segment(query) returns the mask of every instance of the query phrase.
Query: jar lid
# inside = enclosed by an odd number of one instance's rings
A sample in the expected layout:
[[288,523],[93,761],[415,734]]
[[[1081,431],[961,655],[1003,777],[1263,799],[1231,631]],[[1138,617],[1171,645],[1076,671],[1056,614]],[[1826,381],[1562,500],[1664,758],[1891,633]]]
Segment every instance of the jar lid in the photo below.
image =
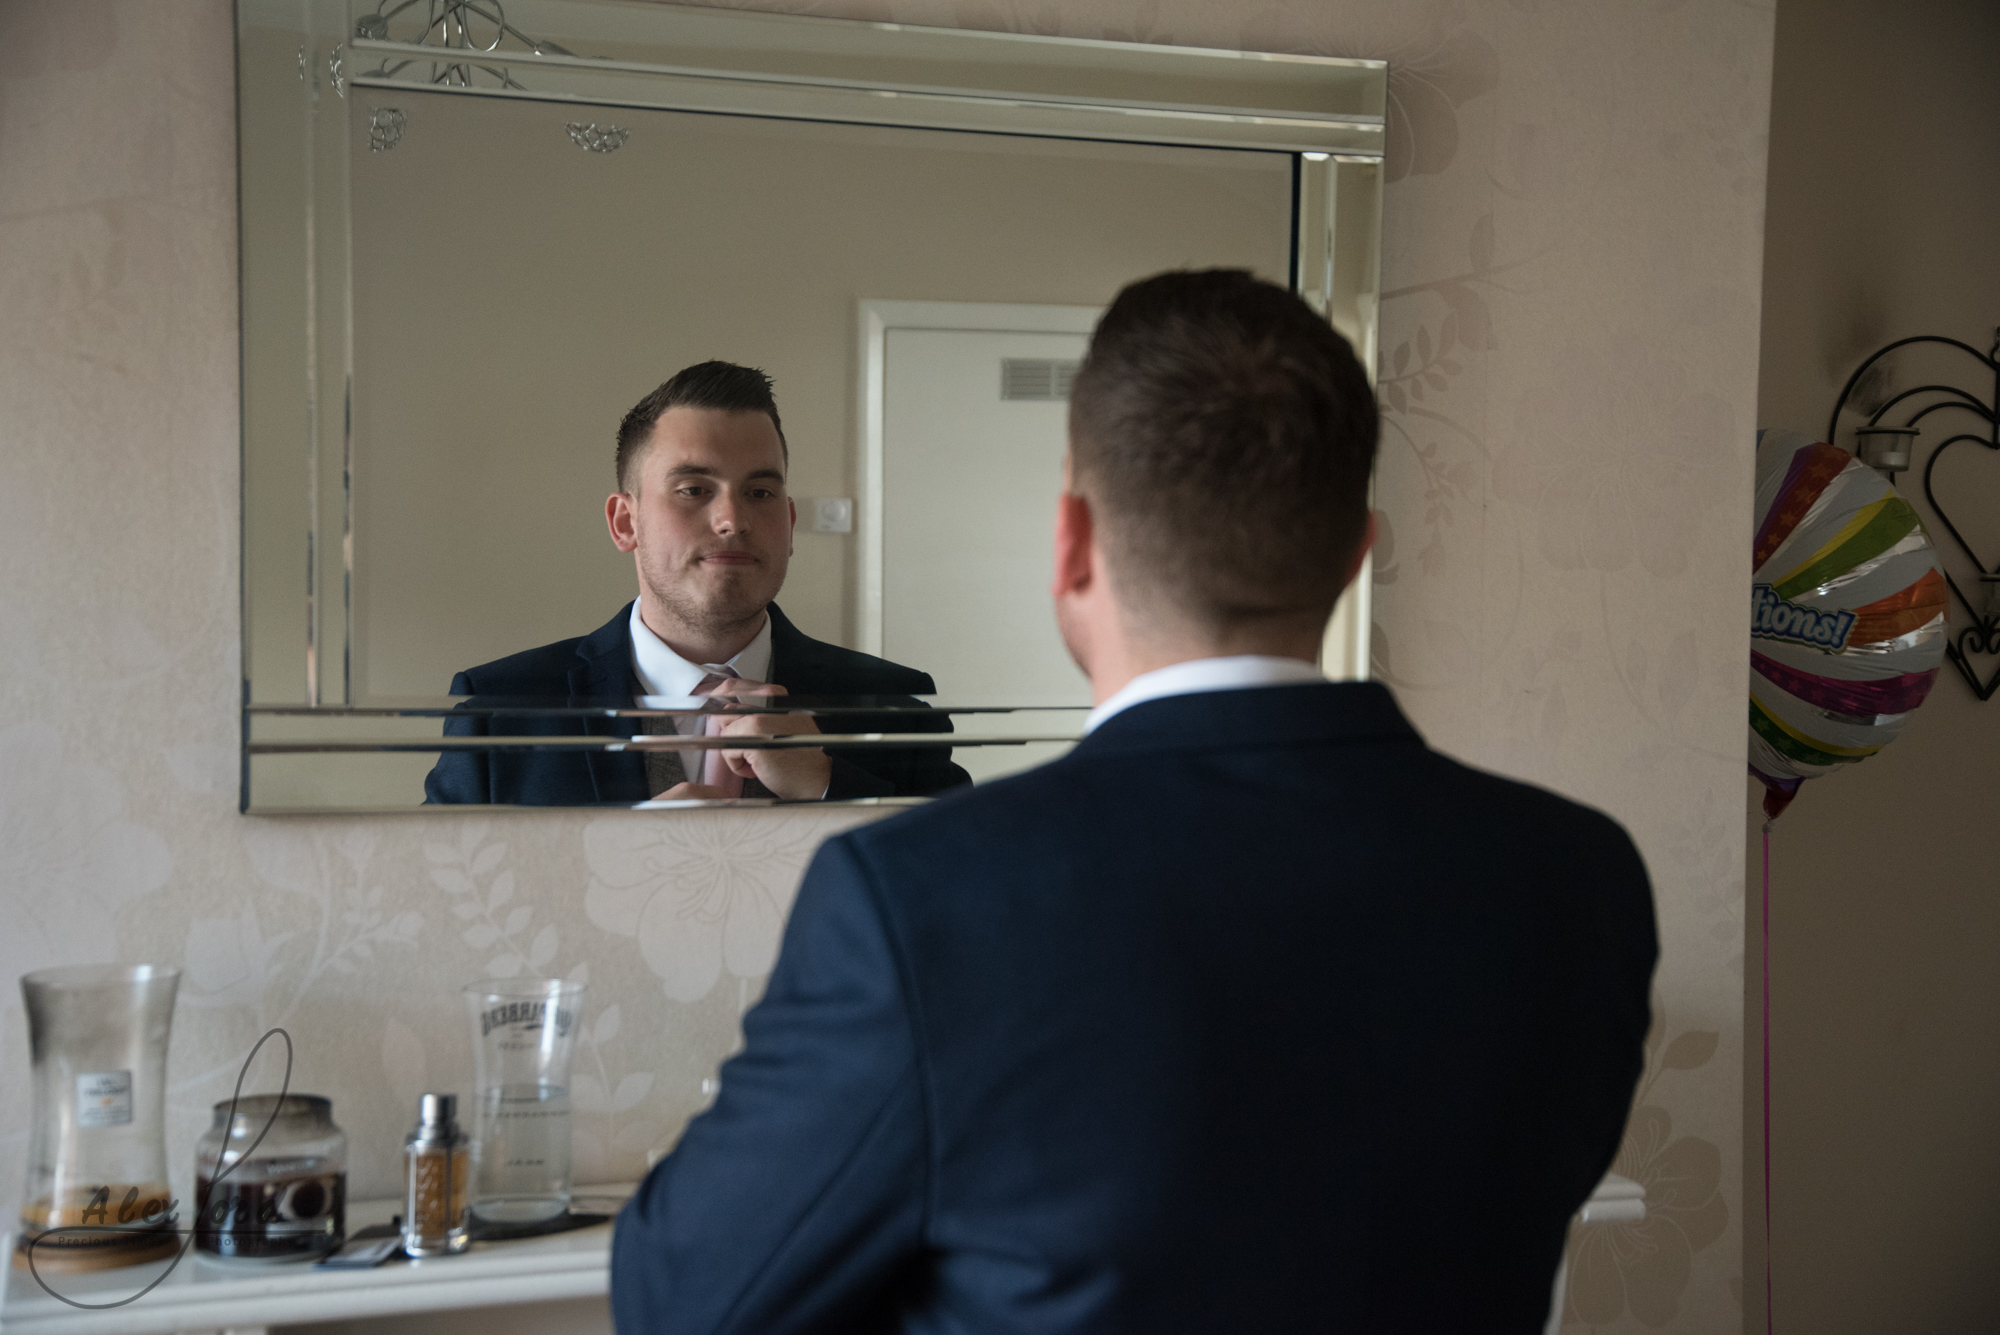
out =
[[212,1126],[219,1129],[229,1122],[228,1138],[254,1138],[262,1133],[267,1124],[296,1124],[300,1122],[331,1124],[331,1100],[327,1097],[304,1094],[283,1095],[261,1094],[244,1096],[234,1100],[235,1118],[230,1121],[231,1099],[214,1104]]

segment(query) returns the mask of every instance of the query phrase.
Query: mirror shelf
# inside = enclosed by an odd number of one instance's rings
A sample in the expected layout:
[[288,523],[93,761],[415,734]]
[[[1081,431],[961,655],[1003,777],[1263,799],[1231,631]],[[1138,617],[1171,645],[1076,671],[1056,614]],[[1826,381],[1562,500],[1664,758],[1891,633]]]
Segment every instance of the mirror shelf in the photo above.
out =
[[[576,803],[560,808],[495,802],[475,808],[482,818],[496,813],[546,814],[552,810],[579,810],[605,812],[636,812],[782,809],[793,810],[848,809],[878,809],[891,810],[920,807],[934,799],[923,797],[888,797],[831,800],[797,800],[774,798],[698,799],[657,799],[627,803]],[[246,807],[243,814],[259,817],[340,816],[368,817],[391,816],[445,817],[470,814],[474,809],[461,806],[414,805],[409,806],[375,802],[343,802],[335,800],[316,800],[309,804],[262,803]]]
[[[251,704],[243,712],[251,718],[311,718],[329,720],[403,717],[438,718],[464,715],[599,718],[639,718],[713,714],[718,710],[703,697],[658,697],[643,695],[613,700],[529,699],[506,697],[453,696],[376,701],[353,705]],[[901,711],[930,714],[1012,714],[1030,712],[1076,715],[1085,712],[1092,706],[1071,702],[1021,702],[1006,704],[963,702],[932,696],[901,697],[782,697],[780,702],[761,704],[748,699],[730,706],[730,714],[805,714],[818,717],[858,713],[883,714]]]
[[246,748],[249,755],[303,754],[439,753],[454,751],[600,751],[609,753],[722,749],[743,750],[791,750],[832,746],[862,749],[876,748],[1016,746],[1073,743],[1078,739],[1071,733],[1009,737],[926,733],[817,733],[806,735],[759,737],[662,735],[658,736],[606,737],[581,735],[509,736],[475,738],[428,738],[411,741],[382,737],[326,741],[250,742]]

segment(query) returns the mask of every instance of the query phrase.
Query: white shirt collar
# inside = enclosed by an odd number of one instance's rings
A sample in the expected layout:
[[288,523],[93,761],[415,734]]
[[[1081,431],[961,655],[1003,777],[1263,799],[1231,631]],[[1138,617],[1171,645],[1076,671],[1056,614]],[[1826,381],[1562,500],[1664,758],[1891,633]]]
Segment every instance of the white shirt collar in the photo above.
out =
[[[644,695],[691,698],[702,680],[711,672],[711,665],[694,664],[679,656],[643,623],[638,600],[634,600],[630,616],[630,635],[633,671]],[[733,676],[760,682],[768,681],[771,661],[771,619],[767,613],[763,626],[749,644],[725,664],[712,666],[727,668]]]
[[1184,694],[1272,686],[1327,682],[1327,678],[1315,665],[1299,659],[1267,655],[1240,655],[1183,661],[1139,675],[1099,705],[1086,718],[1083,731],[1088,734],[1117,713],[1146,701]]

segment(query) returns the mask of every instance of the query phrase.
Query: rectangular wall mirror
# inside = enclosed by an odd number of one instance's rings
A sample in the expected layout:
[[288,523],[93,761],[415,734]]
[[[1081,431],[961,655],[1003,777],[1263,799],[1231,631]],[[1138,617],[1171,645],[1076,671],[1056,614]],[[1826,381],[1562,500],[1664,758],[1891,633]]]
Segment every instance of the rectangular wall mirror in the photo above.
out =
[[[714,359],[762,369],[773,381],[797,518],[768,670],[852,770],[826,800],[921,798],[943,762],[975,782],[1046,760],[1073,740],[1090,699],[1063,651],[1046,598],[1068,385],[1098,311],[1125,282],[1166,268],[1232,266],[1295,286],[1374,364],[1385,65],[1375,62],[930,29],[609,0],[238,0],[243,343],[244,809],[383,810],[442,803],[629,803],[653,797],[662,750],[700,766],[713,700],[649,695],[628,670],[495,697],[466,669],[602,630],[609,645],[638,582],[605,526],[617,428],[625,412],[680,368]],[[1365,674],[1365,577],[1328,627],[1329,675]],[[805,671],[849,651],[891,660],[925,679]],[[568,766],[569,782],[502,781],[538,765]]]

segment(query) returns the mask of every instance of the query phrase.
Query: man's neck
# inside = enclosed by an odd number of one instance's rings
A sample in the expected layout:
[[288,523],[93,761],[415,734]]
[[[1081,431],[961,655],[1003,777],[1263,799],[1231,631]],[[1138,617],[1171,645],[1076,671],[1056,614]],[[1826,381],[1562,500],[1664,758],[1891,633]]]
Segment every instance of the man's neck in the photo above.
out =
[[1260,632],[1220,637],[1135,638],[1124,635],[1108,635],[1093,656],[1089,672],[1095,704],[1101,704],[1140,675],[1179,663],[1214,658],[1254,655],[1291,658],[1316,665],[1321,647],[1321,635],[1308,631],[1281,632],[1265,629]]
[[684,660],[697,666],[728,663],[753,642],[769,618],[768,608],[759,610],[754,616],[742,622],[719,627],[696,627],[687,625],[642,592],[640,599],[640,619],[667,647]]

